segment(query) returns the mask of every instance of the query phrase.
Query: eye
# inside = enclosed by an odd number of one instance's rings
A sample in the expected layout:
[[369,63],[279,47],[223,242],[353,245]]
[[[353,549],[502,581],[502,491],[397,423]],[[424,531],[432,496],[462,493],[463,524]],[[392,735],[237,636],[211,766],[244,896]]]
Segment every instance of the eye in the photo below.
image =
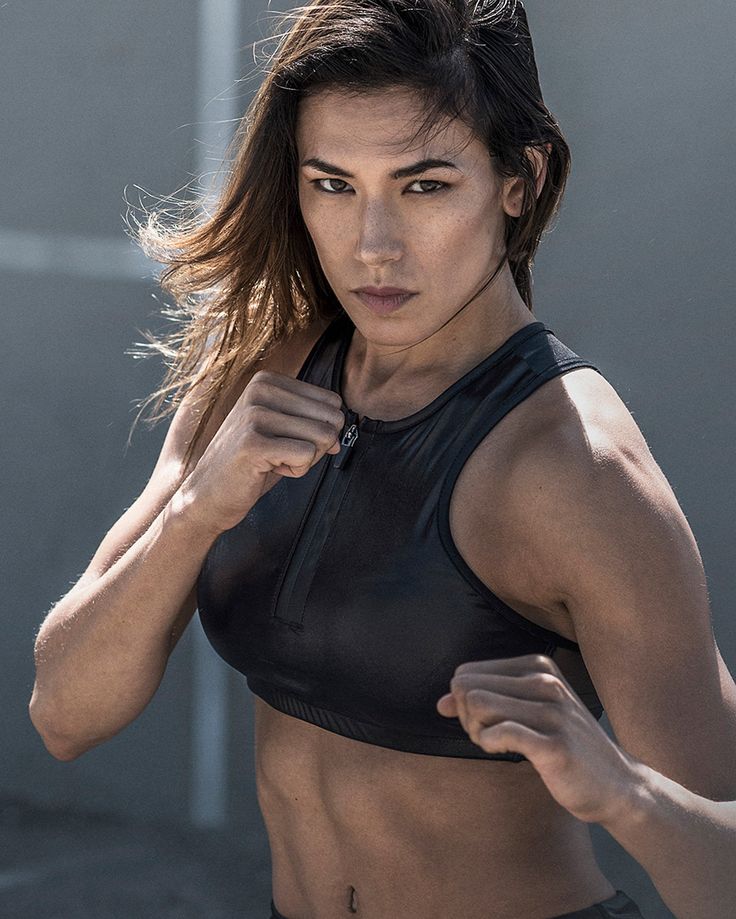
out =
[[429,194],[440,191],[450,186],[446,183],[435,180],[416,180],[413,184],[425,185],[429,184],[430,185],[439,186],[425,191],[421,192],[422,195]]
[[341,193],[340,190],[336,191],[325,188],[319,183],[326,182],[337,182],[344,185],[348,184],[339,179],[331,178],[323,178],[321,179],[311,180],[311,184],[315,185],[318,190],[325,192],[329,194],[337,194]]
[[[432,185],[436,187],[420,192],[411,192],[411,194],[417,194],[422,196],[438,192],[450,187],[447,183],[435,180],[416,180],[410,185]],[[322,179],[311,180],[311,184],[315,185],[319,191],[334,195],[343,194],[343,189],[333,190],[329,190],[320,184],[323,182],[336,182],[348,187],[348,183],[336,178],[320,178]]]

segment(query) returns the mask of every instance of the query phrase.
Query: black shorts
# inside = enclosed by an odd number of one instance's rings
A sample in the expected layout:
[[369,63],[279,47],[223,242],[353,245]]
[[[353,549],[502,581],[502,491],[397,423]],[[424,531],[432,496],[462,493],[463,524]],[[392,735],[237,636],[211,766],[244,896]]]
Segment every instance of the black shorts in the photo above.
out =
[[[583,909],[555,917],[553,919],[644,919],[637,905],[623,890],[617,889],[613,896]],[[273,900],[271,900],[271,915],[268,919],[289,919],[277,910]]]

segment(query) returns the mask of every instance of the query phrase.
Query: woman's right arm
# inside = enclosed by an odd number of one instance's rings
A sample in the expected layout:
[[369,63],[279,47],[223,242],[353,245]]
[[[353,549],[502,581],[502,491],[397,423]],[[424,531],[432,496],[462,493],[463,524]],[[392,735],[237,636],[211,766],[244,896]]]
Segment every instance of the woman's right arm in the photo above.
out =
[[193,505],[185,499],[181,462],[195,419],[188,402],[182,402],[172,420],[158,462],[145,489],[105,536],[85,572],[71,590],[49,611],[37,635],[34,651],[36,676],[29,707],[30,717],[50,753],[61,760],[70,760],[119,732],[145,708],[161,682],[170,653],[196,609],[196,579],[208,549],[219,534],[199,518]]
[[[241,483],[235,482],[244,466],[239,448],[245,407],[236,394],[215,408],[191,468],[184,476],[183,455],[197,419],[190,397],[183,400],[170,425],[158,462],[145,489],[106,535],[85,572],[67,594],[52,607],[41,626],[35,644],[36,677],[29,706],[30,717],[50,753],[59,760],[71,760],[121,731],[143,711],[159,687],[171,652],[196,609],[196,581],[206,555],[214,540],[257,500],[254,473],[244,469]],[[260,438],[258,484],[268,479],[271,487],[280,476],[275,472],[264,473],[273,443],[304,451],[304,440],[322,442],[310,466],[329,449],[335,437],[336,394],[281,377],[258,389],[276,409],[288,403],[295,415],[259,408],[274,439]],[[265,367],[289,374],[295,373],[322,326],[305,331]],[[224,480],[229,485],[240,484],[242,507],[214,514],[217,483]],[[190,486],[208,444],[206,475],[199,475],[198,490]],[[215,444],[211,442],[221,426],[223,432]],[[238,400],[238,411],[228,411]],[[301,441],[286,440],[289,434]]]
[[[119,732],[145,708],[161,682],[171,650],[196,608],[195,582],[206,553],[218,534],[202,528],[190,514],[179,492],[175,490],[138,539],[103,573],[90,567],[71,591],[53,607],[40,629],[34,648],[36,676],[28,711],[49,752],[59,759],[70,760]],[[127,530],[132,521],[149,512],[153,498],[142,495],[112,530]]]

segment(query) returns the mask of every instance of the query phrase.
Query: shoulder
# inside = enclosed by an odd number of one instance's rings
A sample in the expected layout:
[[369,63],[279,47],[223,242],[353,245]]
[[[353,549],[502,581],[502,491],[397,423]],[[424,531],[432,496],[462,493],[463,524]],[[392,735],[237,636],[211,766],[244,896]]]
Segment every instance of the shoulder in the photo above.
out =
[[509,479],[506,484],[522,505],[517,509],[527,515],[530,509],[529,500],[539,505],[538,510],[559,509],[562,502],[568,502],[571,513],[577,507],[583,508],[587,500],[600,500],[603,496],[598,489],[617,490],[622,478],[630,484],[636,476],[654,477],[659,484],[663,476],[639,427],[625,403],[608,380],[591,368],[578,368],[549,380],[526,400],[530,403],[525,426],[516,431],[512,446],[514,451],[508,458]]
[[[639,463],[654,462],[643,434],[625,403],[612,384],[600,373],[589,367],[579,367],[559,374],[543,383],[502,419],[497,426],[500,432],[497,447],[502,450],[507,487],[529,485],[547,476],[579,483],[581,475],[593,475],[617,453]],[[481,446],[494,450],[494,429]]]
[[[544,421],[529,428],[526,439],[520,444],[513,470],[519,484],[529,486],[552,480],[571,497],[576,494],[582,496],[591,489],[606,485],[613,486],[618,473],[637,469],[646,474],[661,475],[644,435],[628,408],[612,385],[600,374],[589,368],[579,368],[555,378],[541,387],[538,409],[543,409]],[[544,493],[553,494],[548,487]]]
[[465,495],[473,498],[462,502],[474,533],[481,534],[482,551],[494,559],[494,574],[500,581],[508,570],[508,591],[525,590],[539,602],[564,607],[563,569],[576,561],[589,528],[629,528],[645,524],[634,519],[644,494],[651,507],[672,508],[675,499],[635,420],[614,387],[593,368],[577,368],[547,380],[496,424],[477,448],[464,471]]
[[604,559],[610,569],[615,564],[629,566],[635,553],[650,553],[677,539],[686,544],[691,538],[687,522],[670,485],[651,452],[643,434],[621,397],[605,378],[590,368],[581,368],[559,376],[540,388],[538,407],[543,419],[517,435],[514,452],[509,458],[503,521],[508,530],[526,540],[549,591],[562,603],[582,577],[593,586]]
[[529,500],[541,501],[550,496],[558,496],[563,488],[578,494],[584,482],[590,483],[616,460],[627,460],[642,467],[650,467],[654,460],[642,432],[619,394],[605,377],[592,368],[580,367],[560,374],[544,382],[503,418],[488,434],[472,458],[479,471],[493,465],[493,481],[502,484],[508,510],[527,518],[530,511]]

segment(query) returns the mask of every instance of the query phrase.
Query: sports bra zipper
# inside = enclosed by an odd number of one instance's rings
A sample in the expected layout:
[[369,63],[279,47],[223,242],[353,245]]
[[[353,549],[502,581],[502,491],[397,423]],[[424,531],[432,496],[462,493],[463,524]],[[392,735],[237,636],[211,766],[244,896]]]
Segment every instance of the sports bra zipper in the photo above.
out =
[[341,439],[341,453],[332,456],[332,462],[324,465],[306,508],[289,555],[276,588],[271,608],[271,618],[283,621],[293,629],[300,630],[304,628],[304,609],[323,547],[350,483],[352,470],[332,474],[332,468],[343,470],[352,453],[351,449],[358,438],[357,413],[347,410],[346,429]]
[[358,426],[356,422],[358,417],[357,413],[348,409],[348,426],[341,440],[341,452],[335,456],[333,462],[334,467],[340,469],[344,468],[352,452],[351,449],[357,440],[359,435]]

